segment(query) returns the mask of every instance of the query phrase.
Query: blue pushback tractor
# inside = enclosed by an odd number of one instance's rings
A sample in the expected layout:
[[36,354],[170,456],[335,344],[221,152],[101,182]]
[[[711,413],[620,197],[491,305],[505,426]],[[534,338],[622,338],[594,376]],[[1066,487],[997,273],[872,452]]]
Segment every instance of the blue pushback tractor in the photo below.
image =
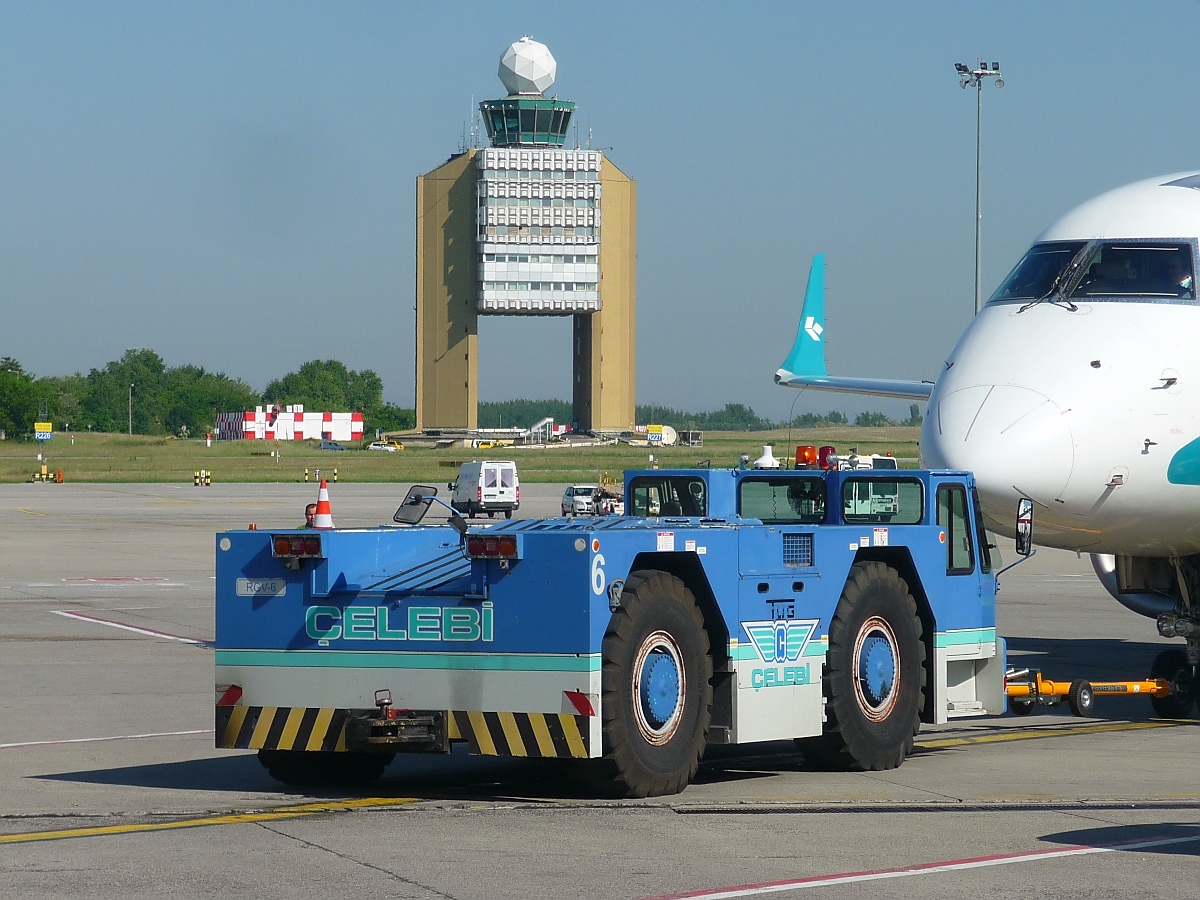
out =
[[470,528],[455,514],[449,524],[419,525],[437,490],[415,486],[396,516],[402,527],[312,531],[232,531],[216,536],[216,740],[218,747],[255,749],[273,776],[288,783],[365,782],[379,776],[397,752],[447,752],[459,741],[479,755],[574,758],[598,787],[628,796],[666,795],[686,788],[707,746],[793,739],[813,764],[881,770],[901,765],[921,724],[1004,711],[1005,659],[995,626],[996,579],[970,473],[918,470],[698,469],[631,470],[626,477],[624,517],[528,519]]

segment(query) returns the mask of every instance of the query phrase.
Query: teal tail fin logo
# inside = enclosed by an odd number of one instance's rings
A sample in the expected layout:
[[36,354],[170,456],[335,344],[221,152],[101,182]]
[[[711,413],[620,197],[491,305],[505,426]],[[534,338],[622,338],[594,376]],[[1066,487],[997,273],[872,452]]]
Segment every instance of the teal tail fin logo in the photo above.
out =
[[778,381],[781,375],[823,376],[827,374],[826,369],[823,336],[824,330],[824,254],[816,254],[812,262],[798,329],[794,345],[776,377]]

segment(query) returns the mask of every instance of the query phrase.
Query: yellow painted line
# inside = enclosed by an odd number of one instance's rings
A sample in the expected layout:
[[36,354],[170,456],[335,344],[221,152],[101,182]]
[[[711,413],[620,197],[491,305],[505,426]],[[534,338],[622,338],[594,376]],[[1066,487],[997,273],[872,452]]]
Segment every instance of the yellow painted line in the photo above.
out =
[[937,749],[981,744],[1029,740],[1088,734],[1124,732],[1173,727],[1189,723],[1183,721],[1167,720],[1166,721],[1135,723],[1116,723],[1058,728],[1013,730],[996,733],[957,738],[935,739],[916,742],[915,747],[922,749]]
[[573,757],[578,758],[587,758],[587,751],[577,726],[575,716],[568,714],[559,714],[560,722],[569,748]]
[[39,512],[34,510],[22,508],[19,508],[15,511],[22,513],[35,516],[39,516],[46,517],[50,515],[49,513]]
[[518,757],[524,757],[528,755],[513,714],[509,712],[501,712],[497,715],[510,750],[510,755]]
[[165,822],[145,823],[53,830],[0,835],[0,845],[73,838],[140,833],[224,825],[231,825],[283,820],[306,817],[344,810],[410,804],[420,802],[420,798],[367,798],[306,804],[253,813],[238,813]]
[[530,720],[532,729],[540,751],[543,757],[553,757],[557,755],[553,741],[543,714],[530,714]]

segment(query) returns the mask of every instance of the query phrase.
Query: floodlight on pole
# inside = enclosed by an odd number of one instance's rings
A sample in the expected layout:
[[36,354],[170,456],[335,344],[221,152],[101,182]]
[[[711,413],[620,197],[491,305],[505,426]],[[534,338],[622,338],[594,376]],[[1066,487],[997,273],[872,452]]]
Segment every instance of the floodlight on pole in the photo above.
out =
[[963,63],[954,63],[959,79],[961,88],[975,87],[977,91],[977,148],[976,171],[976,222],[975,231],[976,241],[975,264],[975,314],[980,311],[982,302],[981,239],[981,224],[982,220],[981,203],[982,92],[982,86],[986,78],[993,77],[998,88],[1002,88],[1004,83],[998,62],[992,61],[990,69],[987,61],[979,57],[977,68],[973,70]]

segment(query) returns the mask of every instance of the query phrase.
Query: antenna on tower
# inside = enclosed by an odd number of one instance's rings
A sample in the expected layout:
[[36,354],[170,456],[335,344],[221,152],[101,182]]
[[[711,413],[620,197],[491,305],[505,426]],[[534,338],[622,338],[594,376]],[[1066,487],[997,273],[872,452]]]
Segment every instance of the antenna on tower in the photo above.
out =
[[587,149],[590,151],[592,148],[592,127],[589,118],[588,138]]

